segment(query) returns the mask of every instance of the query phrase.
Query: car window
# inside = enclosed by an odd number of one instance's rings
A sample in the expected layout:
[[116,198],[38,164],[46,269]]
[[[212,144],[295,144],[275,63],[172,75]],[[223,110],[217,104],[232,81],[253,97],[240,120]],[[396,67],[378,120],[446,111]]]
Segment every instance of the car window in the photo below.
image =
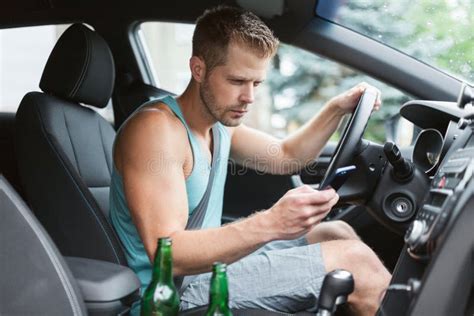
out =
[[190,79],[189,61],[192,51],[191,41],[194,29],[194,25],[190,24],[157,22],[147,22],[140,25],[139,31],[142,32],[142,37],[145,41],[142,45],[144,46],[150,59],[149,62],[156,84],[161,88],[178,94],[184,91]]
[[[0,112],[8,112],[15,113],[24,95],[31,91],[40,91],[39,84],[44,67],[51,52],[56,42],[69,25],[48,25],[44,26],[25,27],[0,30]],[[106,108],[102,109],[94,109],[102,115],[109,121],[113,122],[113,114],[111,104]]]
[[470,0],[449,0],[421,1],[401,0],[397,1],[375,0],[319,0],[317,8],[317,14],[322,17],[363,34],[383,43],[389,45],[418,59],[443,70],[458,78],[474,83],[474,2]]
[[[279,137],[284,137],[304,124],[320,110],[324,104],[334,96],[350,88],[360,82],[365,81],[379,88],[383,95],[383,105],[381,110],[373,114],[364,137],[372,141],[383,142],[386,138],[386,125],[387,119],[398,113],[400,106],[410,97],[398,90],[350,68],[318,56],[302,49],[282,43],[276,55],[273,60],[266,81],[257,88],[255,104],[245,118],[245,124]],[[155,80],[160,88],[179,94],[183,92],[190,78],[188,62],[191,55],[191,43],[194,26],[185,24],[154,22],[146,22],[141,25],[141,29],[152,67],[155,73]],[[343,123],[338,132],[333,136],[333,140],[337,140],[343,127]],[[412,139],[404,141],[409,144]]]
[[[401,105],[410,98],[406,94],[377,80],[348,67],[293,46],[282,44],[278,51],[267,79],[268,89],[268,96],[271,96],[271,118],[272,128],[281,127],[280,134],[284,136],[300,127],[322,108],[325,103],[333,97],[349,89],[360,82],[365,81],[380,89],[382,93],[383,105],[380,111],[374,113],[369,122],[364,137],[370,140],[381,142],[386,139],[386,130],[385,123],[388,118],[397,114]],[[332,138],[338,139],[343,124]]]

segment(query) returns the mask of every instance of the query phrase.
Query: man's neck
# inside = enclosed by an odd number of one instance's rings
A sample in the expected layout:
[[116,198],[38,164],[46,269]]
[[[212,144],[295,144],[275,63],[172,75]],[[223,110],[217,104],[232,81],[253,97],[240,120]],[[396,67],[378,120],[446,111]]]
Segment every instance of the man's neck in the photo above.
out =
[[202,101],[199,92],[199,88],[196,83],[191,81],[185,90],[177,99],[179,105],[183,114],[185,120],[187,124],[194,133],[204,138],[210,137],[210,130],[216,121],[211,115]]

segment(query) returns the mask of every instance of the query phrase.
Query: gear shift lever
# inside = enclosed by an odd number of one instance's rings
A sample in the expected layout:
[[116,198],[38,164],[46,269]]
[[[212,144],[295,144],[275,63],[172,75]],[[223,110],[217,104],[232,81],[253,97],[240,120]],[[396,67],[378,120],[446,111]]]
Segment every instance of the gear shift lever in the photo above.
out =
[[354,281],[353,277],[351,273],[345,270],[338,269],[328,273],[325,277],[322,286],[320,293],[318,304],[318,311],[316,315],[321,316],[331,316],[335,310],[337,305],[346,302],[349,294],[353,292],[354,288]]

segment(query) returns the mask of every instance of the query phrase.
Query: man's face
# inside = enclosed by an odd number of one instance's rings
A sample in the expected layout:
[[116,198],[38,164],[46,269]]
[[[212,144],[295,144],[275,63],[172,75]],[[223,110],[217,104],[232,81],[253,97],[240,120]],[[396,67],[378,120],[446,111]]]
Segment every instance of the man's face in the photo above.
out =
[[228,48],[226,63],[215,67],[205,77],[200,86],[200,96],[203,103],[215,120],[220,122],[226,126],[238,126],[249,109],[248,106],[254,102],[255,92],[256,87],[264,80],[270,60],[270,58],[262,58],[258,56],[248,48],[234,44],[230,44]]

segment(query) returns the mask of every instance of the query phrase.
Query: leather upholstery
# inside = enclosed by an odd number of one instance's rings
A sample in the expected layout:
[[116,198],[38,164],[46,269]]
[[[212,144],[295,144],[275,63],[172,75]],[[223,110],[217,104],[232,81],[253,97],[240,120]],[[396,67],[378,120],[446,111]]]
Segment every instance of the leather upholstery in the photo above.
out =
[[68,315],[81,316],[87,314],[79,288],[68,267],[52,241],[25,204],[4,178],[0,175],[0,238],[3,242],[0,254],[1,267],[0,272],[0,315]]
[[106,106],[112,94],[115,77],[115,69],[112,55],[107,44],[98,34],[81,24],[74,24],[67,29],[59,39],[52,52],[46,64],[40,83],[40,88],[45,92],[69,100],[83,103],[97,107],[102,108]]
[[125,120],[141,105],[152,100],[160,99],[168,95],[176,96],[172,93],[147,84],[137,81],[127,86],[129,87],[120,90],[124,93],[119,93],[117,97],[114,99],[114,103],[121,112],[116,113],[116,123],[118,127],[122,125]]
[[[16,145],[20,176],[26,198],[35,213],[53,239],[63,255],[90,258],[126,265],[126,260],[120,243],[108,219],[109,203],[108,199],[112,168],[112,146],[115,135],[113,127],[97,113],[79,103],[92,103],[97,106],[107,103],[114,80],[113,65],[111,54],[105,42],[100,36],[81,25],[73,25],[65,32],[56,45],[45,69],[41,86],[49,93],[31,92],[24,97],[17,112],[16,119]],[[71,58],[71,47],[79,51],[78,56]],[[88,60],[84,63],[82,52],[87,49]],[[69,89],[74,81],[74,91]],[[67,68],[65,61],[56,59],[68,59]],[[77,71],[82,67],[84,72]]]

